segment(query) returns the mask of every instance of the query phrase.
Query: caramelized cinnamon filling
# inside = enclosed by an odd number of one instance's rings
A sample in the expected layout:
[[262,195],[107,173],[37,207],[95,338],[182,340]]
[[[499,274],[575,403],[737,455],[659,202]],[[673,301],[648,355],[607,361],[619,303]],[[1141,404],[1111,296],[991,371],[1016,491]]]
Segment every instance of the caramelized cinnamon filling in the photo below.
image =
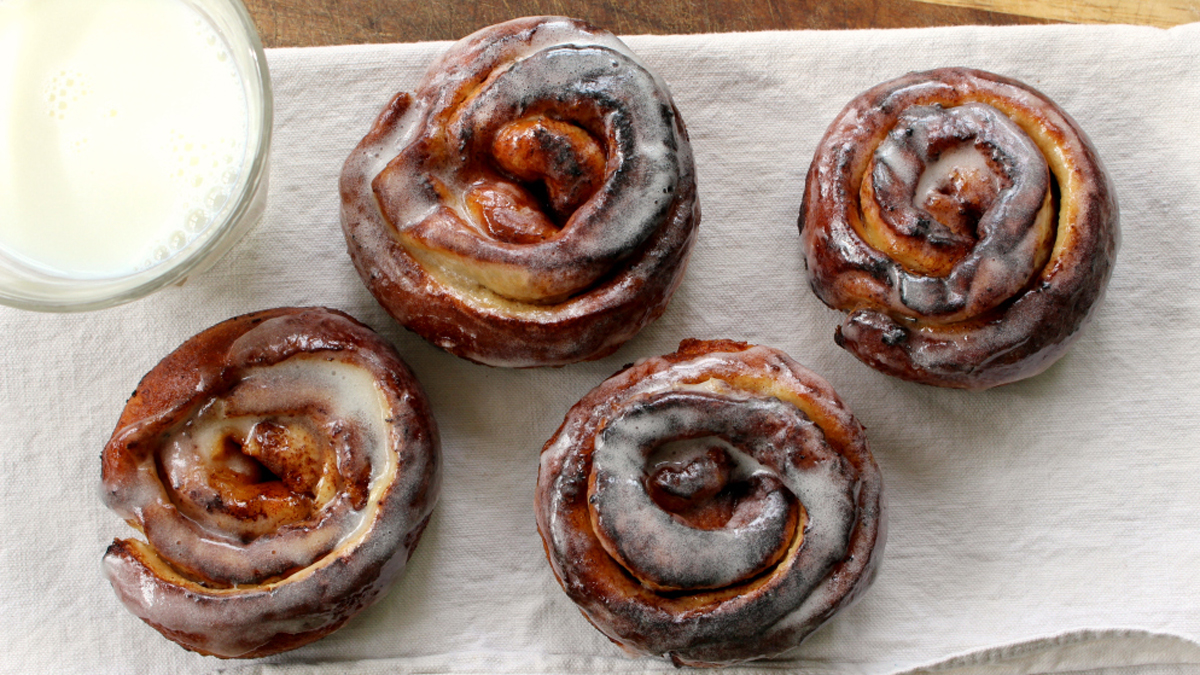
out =
[[507,182],[479,181],[471,186],[465,197],[465,203],[477,222],[481,223],[490,237],[501,242],[521,245],[538,243],[550,239],[560,231],[556,223],[546,216],[543,205],[535,195],[519,186]]
[[690,171],[690,153],[659,83],[632,58],[606,46],[553,45],[521,57],[489,77],[465,70],[454,77],[460,96],[441,93],[421,119],[422,131],[369,180],[381,212],[408,253],[438,281],[472,296],[483,291],[488,302],[557,305],[589,292],[613,274],[664,226],[674,222],[676,197]]
[[[777,479],[764,474],[738,475],[736,462],[722,444],[713,439],[710,448],[702,454],[681,458],[662,457],[661,449],[651,457],[645,479],[645,488],[652,501],[682,524],[698,530],[714,530],[737,525],[731,521],[739,508],[762,503],[767,494],[783,490],[789,502],[789,510],[801,508],[796,500]],[[780,555],[789,542],[781,542]]]
[[268,420],[256,424],[243,451],[260,462],[294,493],[310,497],[317,496],[317,486],[324,475],[327,463],[320,460],[327,452],[304,427],[296,425],[285,426],[277,422]]
[[328,501],[329,491],[320,489],[326,477],[336,475],[335,461],[327,441],[319,438],[304,425],[273,419],[224,426],[216,435],[195,434],[192,429],[216,413],[211,406],[184,426],[158,458],[169,498],[182,514],[206,530],[247,542],[289,524],[309,520]]
[[[163,436],[161,445],[152,456],[169,510],[148,515],[147,538],[181,575],[214,588],[281,578],[302,567],[300,559],[324,556],[349,531],[351,514],[365,507],[370,480],[370,458],[350,449],[364,439],[360,430],[316,400],[317,392],[290,379],[288,394],[273,396],[263,382],[273,376],[265,370],[204,403]],[[306,366],[297,361],[271,369],[271,373]],[[335,367],[329,375],[336,378],[342,367]]]
[[492,149],[493,157],[501,170],[526,184],[532,193],[544,195],[544,207],[557,226],[561,227],[576,209],[600,189],[605,177],[606,158],[603,146],[586,130],[574,124],[543,116],[537,116],[508,123],[497,132]]
[[[746,523],[745,513],[760,513],[770,494],[779,493],[786,499],[788,516],[783,532],[787,534],[777,542],[778,546],[762,567],[731,586],[724,587],[722,591],[733,591],[740,587],[751,585],[772,572],[795,542],[792,533],[800,533],[799,522],[803,515],[803,507],[777,478],[764,474],[738,475],[736,461],[719,442],[713,442],[707,452],[681,459],[651,455],[645,479],[645,488],[651,500],[681,524],[699,530],[715,530],[738,527]],[[666,597],[712,593],[710,589],[673,589],[648,585],[650,589]],[[625,570],[632,578],[645,585],[635,574]],[[740,522],[733,520],[739,513],[743,515]]]
[[968,103],[948,108],[937,105],[914,106],[904,112],[871,155],[859,188],[860,234],[868,245],[886,255],[895,265],[889,276],[897,289],[899,305],[891,308],[900,316],[917,316],[939,323],[958,321],[992,310],[1022,288],[1041,270],[1053,246],[1055,213],[1049,168],[1038,147],[1022,128],[991,105]]
[[716,529],[724,526],[732,515],[737,491],[729,484],[735,463],[724,448],[714,443],[708,451],[701,455],[681,460],[663,460],[653,464],[646,478],[646,490],[653,501],[662,509],[673,514],[689,526],[699,529]]
[[983,214],[989,210],[1001,192],[1010,188],[1013,183],[988,156],[987,149],[979,144],[963,142],[937,152],[921,174],[913,200],[915,206],[926,211],[955,235],[974,244],[979,238],[978,225]]

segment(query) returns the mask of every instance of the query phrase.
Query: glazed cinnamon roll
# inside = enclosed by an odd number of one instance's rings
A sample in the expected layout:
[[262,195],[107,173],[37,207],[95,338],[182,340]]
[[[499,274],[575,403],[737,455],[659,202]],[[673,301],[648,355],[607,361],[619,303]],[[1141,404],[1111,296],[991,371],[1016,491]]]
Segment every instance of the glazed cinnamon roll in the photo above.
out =
[[823,302],[848,314],[836,335],[837,343],[879,371],[913,381],[947,387],[982,389],[1037,375],[1062,356],[1088,321],[1104,293],[1114,263],[1118,241],[1118,213],[1114,191],[1093,146],[1073,119],[1039,92],[1019,82],[982,71],[950,68],[907,75],[875,87],[851,101],[830,127],[817,150],[807,177],[800,223],[810,285]]
[[414,93],[396,94],[344,165],[340,183],[342,223],[351,258],[371,293],[400,323],[446,351],[482,364],[517,367],[564,364],[606,356],[661,314],[682,277],[699,219],[692,154],[684,126],[664,83],[610,33],[573,19],[535,16],[488,27],[455,44],[430,69]]
[[101,457],[105,503],[146,538],[115,540],[104,556],[105,571],[120,600],[141,619],[189,650],[222,657],[252,658],[292,649],[327,635],[377,599],[401,573],[427,523],[438,494],[440,475],[439,436],[424,395],[414,376],[386,342],[349,316],[332,310],[287,308],[264,311],[227,320],[188,340],[147,374],[129,400]]
[[536,499],[537,522],[552,569],[565,591],[595,627],[631,654],[664,656],[678,665],[721,665],[781,654],[793,648],[841,608],[855,600],[872,583],[883,549],[885,524],[880,475],[867,446],[863,429],[825,381],[778,350],[736,342],[685,340],[676,353],[640,361],[599,385],[575,405],[542,451]]

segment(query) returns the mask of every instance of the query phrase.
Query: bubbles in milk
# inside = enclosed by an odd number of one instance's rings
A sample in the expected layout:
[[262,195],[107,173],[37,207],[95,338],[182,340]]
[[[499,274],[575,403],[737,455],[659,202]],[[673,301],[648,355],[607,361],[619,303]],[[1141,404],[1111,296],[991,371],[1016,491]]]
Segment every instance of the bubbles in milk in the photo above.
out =
[[0,103],[0,177],[0,255],[51,275],[79,278],[105,278],[127,275],[164,261],[207,234],[212,223],[222,217],[238,188],[247,156],[248,106],[239,72],[224,40],[186,1],[109,0],[84,4],[69,0],[7,0],[0,4],[0,33],[17,37],[2,49],[14,58],[0,59]]
[[[224,207],[236,186],[244,144],[234,137],[222,137],[212,141],[198,139],[184,131],[173,129],[166,152],[173,158],[170,176],[186,199],[180,210],[182,216],[177,228],[167,235],[165,241],[157,244],[149,257],[139,267],[146,268],[168,259],[205,231]],[[228,56],[222,50],[220,55]]]
[[79,102],[80,98],[91,93],[86,85],[83,74],[78,71],[65,69],[50,78],[44,89],[44,95],[49,115],[53,118],[63,120],[71,109]]

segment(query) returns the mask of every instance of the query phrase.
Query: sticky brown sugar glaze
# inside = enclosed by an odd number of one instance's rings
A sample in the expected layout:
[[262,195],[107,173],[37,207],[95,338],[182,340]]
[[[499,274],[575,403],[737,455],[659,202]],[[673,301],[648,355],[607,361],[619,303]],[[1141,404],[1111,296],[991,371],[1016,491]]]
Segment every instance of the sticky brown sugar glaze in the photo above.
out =
[[848,313],[836,336],[838,343],[875,369],[909,380],[947,387],[983,389],[1038,374],[1063,355],[1091,317],[1111,274],[1118,242],[1118,214],[1114,191],[1093,147],[1075,121],[1041,93],[1017,81],[976,70],[949,68],[907,75],[877,86],[851,101],[831,125],[816,152],[807,177],[800,226],[810,287],[827,305]]
[[553,573],[590,623],[631,654],[661,656],[686,665],[722,665],[782,654],[792,649],[833,614],[857,598],[872,581],[882,553],[885,525],[880,476],[866,445],[863,430],[827,383],[777,350],[738,342],[687,340],[673,354],[641,360],[598,386],[577,403],[542,451],[536,502],[537,520]]
[[699,219],[692,155],[686,131],[664,83],[611,34],[579,21],[560,17],[531,17],[488,27],[453,45],[429,70],[415,92],[396,95],[346,162],[340,180],[343,227],[352,259],[369,290],[398,321],[432,343],[462,357],[491,365],[522,367],[563,364],[606,356],[661,314],[682,277]]
[[328,634],[381,596],[404,568],[436,502],[440,479],[438,433],[416,379],[386,342],[346,314],[321,308],[284,308],[232,318],[191,338],[147,374],[131,397],[101,458],[104,501],[145,538],[116,540],[104,556],[105,571],[120,600],[136,615],[189,650],[224,657],[252,658],[294,648]]

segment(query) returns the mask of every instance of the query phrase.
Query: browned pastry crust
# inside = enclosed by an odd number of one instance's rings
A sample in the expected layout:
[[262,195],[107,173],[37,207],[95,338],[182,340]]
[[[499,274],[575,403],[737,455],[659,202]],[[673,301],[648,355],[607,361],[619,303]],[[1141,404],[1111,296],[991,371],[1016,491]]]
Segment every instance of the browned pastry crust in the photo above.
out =
[[193,651],[226,658],[253,658],[293,649],[327,635],[379,598],[401,572],[427,523],[440,487],[440,453],[437,429],[419,383],[389,345],[368,328],[342,312],[320,308],[282,308],[236,317],[203,331],[172,352],[145,376],[128,402],[101,457],[104,501],[147,539],[115,540],[104,556],[105,572],[122,603],[168,638]]
[[591,624],[631,654],[663,656],[680,665],[722,665],[787,653],[837,611],[859,597],[873,580],[882,554],[886,528],[881,480],[862,428],[826,382],[777,350],[738,342],[685,340],[676,353],[639,361],[596,387],[575,405],[542,451],[536,499],[537,522],[554,575]]
[[396,94],[345,163],[340,182],[342,222],[352,260],[371,293],[401,324],[449,352],[480,363],[516,367],[564,364],[607,356],[663,312],[683,274],[699,220],[692,155],[685,128],[665,86],[612,34],[574,19],[531,16],[486,28],[456,43],[430,69],[414,93]]
[[809,170],[799,221],[810,285],[825,304],[848,313],[836,336],[837,343],[877,370],[912,381],[947,387],[982,389],[1037,375],[1062,356],[1090,318],[1104,292],[1114,264],[1118,242],[1118,212],[1114,191],[1093,147],[1075,121],[1041,93],[1017,81],[981,71],[951,68],[908,74],[877,86],[852,100],[828,129]]

